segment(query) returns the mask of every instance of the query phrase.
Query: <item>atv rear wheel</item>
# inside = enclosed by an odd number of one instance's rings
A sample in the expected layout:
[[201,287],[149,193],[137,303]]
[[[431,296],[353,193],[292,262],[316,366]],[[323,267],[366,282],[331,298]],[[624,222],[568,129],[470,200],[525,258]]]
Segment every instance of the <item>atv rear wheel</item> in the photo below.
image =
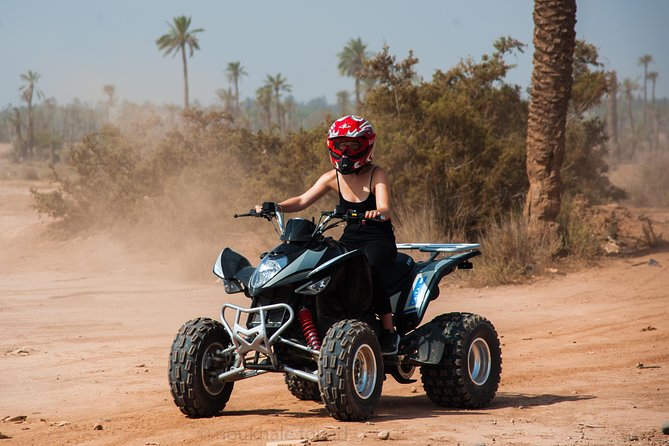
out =
[[307,401],[315,401],[320,402],[321,398],[319,386],[317,382],[310,381],[289,373],[285,373],[284,379],[291,394],[300,400]]
[[222,382],[217,379],[219,374],[228,370],[234,363],[234,353],[231,352],[223,356],[221,352],[232,345],[229,336],[220,322],[207,318],[197,318],[184,324],[177,334],[172,344],[169,369],[169,379],[171,392],[175,403],[184,414],[194,418],[215,416],[222,411],[229,399],[234,386],[234,382]]
[[381,395],[384,374],[382,357],[378,340],[374,332],[366,323],[356,320],[342,320],[330,327],[323,341],[319,363],[319,386],[326,409],[333,418],[344,421],[354,421],[365,420],[371,417]]
[[501,374],[501,353],[499,340],[493,325],[483,317],[468,313],[451,313],[439,316],[432,321],[439,324],[446,339],[446,343],[440,364],[421,366],[422,382],[427,395],[431,401],[440,406],[463,408],[481,408],[490,404],[497,390]]

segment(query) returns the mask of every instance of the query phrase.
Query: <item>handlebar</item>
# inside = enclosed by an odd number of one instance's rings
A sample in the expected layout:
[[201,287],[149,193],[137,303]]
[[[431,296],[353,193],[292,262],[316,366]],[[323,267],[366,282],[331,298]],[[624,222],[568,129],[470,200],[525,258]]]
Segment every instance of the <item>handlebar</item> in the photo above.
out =
[[249,212],[244,214],[233,214],[233,218],[246,217],[252,217],[265,218],[270,221],[276,214],[277,210],[277,205],[272,202],[263,202],[261,212],[258,212],[254,209],[249,210]]
[[[383,217],[379,218],[365,218],[364,213],[337,205],[333,211],[325,211],[321,212],[321,219],[326,218],[322,222],[321,229],[326,230],[340,224],[338,223],[329,226],[327,225],[333,218],[341,222],[348,222],[365,224],[365,222],[382,222],[386,220]],[[233,214],[233,218],[248,217],[253,217],[264,218],[270,221],[275,217],[279,219],[279,225],[282,233],[283,231],[283,213],[279,211],[278,206],[272,202],[263,202],[261,209],[259,212],[252,208],[248,213],[238,214]]]

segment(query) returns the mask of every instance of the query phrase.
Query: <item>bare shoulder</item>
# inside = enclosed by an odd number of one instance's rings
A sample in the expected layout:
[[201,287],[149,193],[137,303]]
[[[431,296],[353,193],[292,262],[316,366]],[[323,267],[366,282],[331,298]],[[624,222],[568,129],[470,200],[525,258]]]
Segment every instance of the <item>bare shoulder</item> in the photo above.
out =
[[388,176],[386,170],[380,166],[376,165],[373,168],[373,183],[376,184],[380,183],[385,184],[389,183],[388,182]]
[[331,169],[323,174],[319,179],[318,182],[332,189],[336,189],[336,171],[335,169]]

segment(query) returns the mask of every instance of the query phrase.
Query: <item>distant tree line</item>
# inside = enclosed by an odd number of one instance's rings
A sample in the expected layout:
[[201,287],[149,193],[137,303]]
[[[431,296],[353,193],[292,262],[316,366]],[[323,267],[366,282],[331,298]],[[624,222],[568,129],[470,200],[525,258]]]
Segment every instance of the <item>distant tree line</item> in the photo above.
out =
[[[354,79],[353,99],[348,91],[338,91],[336,104],[328,104],[322,97],[306,102],[298,102],[291,96],[292,86],[280,72],[266,75],[264,85],[256,90],[254,97],[241,100],[239,87],[248,73],[240,61],[229,62],[224,72],[229,86],[217,89],[214,94],[219,103],[205,108],[211,110],[224,110],[227,118],[237,126],[253,130],[284,131],[311,128],[330,116],[363,111],[362,105],[377,80],[364,74],[366,65],[373,56],[360,38],[349,40],[338,56],[337,68],[340,74]],[[136,123],[139,105],[126,102],[118,104],[116,88],[112,83],[102,86],[103,100],[94,104],[77,101],[64,105],[58,104],[54,97],[48,97],[38,88],[40,74],[30,70],[20,75],[22,83],[19,93],[20,105],[7,107],[0,111],[0,141],[13,143],[15,160],[36,158],[56,161],[63,146],[79,141],[86,134],[99,130],[105,122],[123,126],[123,122]],[[660,75],[651,69],[654,62],[652,55],[644,54],[638,61],[643,70],[641,85],[630,79],[618,80],[616,71],[604,72],[599,61],[595,62],[598,71],[607,81],[598,85],[606,95],[606,103],[602,106],[583,100],[581,107],[587,107],[590,114],[599,114],[606,122],[608,139],[607,148],[613,162],[633,158],[637,152],[645,150],[660,150],[667,145],[666,129],[669,123],[668,99],[656,100],[655,88]],[[191,29],[191,17],[177,16],[168,25],[168,32],[156,39],[157,48],[166,55],[181,55],[184,80],[184,106],[143,104],[148,114],[159,117],[165,129],[178,124],[180,111],[191,106],[189,98],[187,59],[200,49],[198,36],[204,29]],[[592,59],[597,49],[590,44],[583,57]],[[133,117],[124,119],[124,115],[130,112]],[[204,108],[195,102],[194,107]]]
[[[411,54],[399,62],[388,47],[366,61],[361,77],[369,86],[360,105],[360,112],[374,123],[378,136],[375,158],[388,168],[397,201],[418,210],[428,208],[445,232],[464,227],[473,233],[481,230],[492,220],[511,209],[522,209],[528,186],[525,170],[528,103],[519,87],[505,82],[506,75],[513,66],[505,61],[505,55],[524,49],[523,44],[511,38],[502,38],[495,43],[494,51],[477,61],[468,58],[446,72],[437,71],[431,81],[419,81],[414,69],[418,59]],[[163,194],[164,181],[180,176],[183,169],[212,173],[212,185],[215,172],[232,161],[244,171],[263,172],[246,180],[248,189],[264,191],[268,198],[301,192],[313,182],[318,174],[328,168],[324,137],[333,110],[324,101],[301,105],[312,114],[322,113],[311,125],[285,132],[269,131],[262,125],[263,111],[249,100],[240,102],[240,110],[249,112],[249,122],[256,112],[258,129],[242,126],[223,107],[206,109],[192,106],[187,113],[174,115],[182,123],[152,140],[154,148],[148,152],[139,138],[130,138],[127,131],[99,132],[75,145],[71,152],[123,148],[120,152],[139,157],[136,169],[142,169],[134,178],[146,187],[137,195],[152,196]],[[567,193],[583,193],[596,201],[604,201],[617,193],[606,178],[606,130],[601,118],[589,113],[605,94],[595,54],[580,56],[593,48],[579,41],[575,52],[579,67],[574,72],[574,90],[583,92],[583,99],[576,95],[570,103],[567,129],[564,180]],[[81,182],[62,192],[60,217],[69,215],[65,203],[77,201],[72,194],[100,181],[85,180],[88,172],[79,176]],[[157,122],[169,121],[164,109],[155,108]],[[103,164],[94,168],[96,176],[110,167]],[[99,112],[104,117],[104,103],[100,103]],[[139,177],[155,178],[147,183]],[[79,159],[98,159],[88,156]],[[276,113],[276,107],[267,110]]]
[[[176,17],[168,32],[155,42],[165,54],[181,54],[184,73],[184,107],[117,104],[113,84],[102,87],[106,100],[88,108],[94,130],[80,140],[61,138],[67,157],[64,168],[55,171],[58,188],[49,192],[33,191],[37,210],[75,228],[136,222],[146,218],[147,208],[159,209],[171,216],[168,224],[189,229],[197,217],[175,194],[189,189],[206,204],[207,220],[216,225],[211,232],[224,231],[231,208],[301,193],[329,166],[324,144],[326,129],[335,115],[356,112],[371,120],[377,132],[375,158],[389,170],[395,203],[402,208],[398,223],[407,216],[425,216],[439,228],[439,239],[455,233],[477,240],[506,216],[524,212],[527,232],[552,236],[568,253],[579,236],[570,229],[588,235],[587,222],[564,224],[583,217],[569,214],[571,201],[578,197],[597,204],[624,197],[624,192],[612,185],[607,175],[610,162],[632,160],[640,150],[669,151],[666,130],[669,108],[666,100],[656,101],[653,89],[658,75],[648,70],[653,58],[644,56],[638,60],[644,71],[644,95],[637,99],[631,80],[618,84],[615,72],[604,70],[595,46],[575,38],[574,28],[576,8],[575,0],[535,0],[534,70],[529,100],[519,86],[506,82],[507,74],[514,66],[507,61],[508,55],[525,50],[525,44],[507,36],[494,41],[493,50],[478,60],[467,58],[446,71],[437,70],[431,80],[420,79],[414,69],[419,60],[411,52],[401,61],[386,47],[372,55],[360,39],[351,39],[339,56],[339,72],[355,79],[354,103],[346,92],[339,92],[336,107],[321,99],[299,104],[289,95],[293,87],[281,73],[268,74],[253,98],[240,99],[239,85],[248,74],[240,61],[230,62],[224,72],[230,86],[215,92],[221,103],[207,108],[188,100],[187,47],[191,56],[199,46],[195,35],[203,29],[189,31],[190,18]],[[29,143],[31,150],[16,150],[19,160],[40,155],[39,136],[44,122],[52,122],[52,135],[65,135],[67,108],[34,103],[37,76],[28,72],[21,92],[25,107],[5,109],[0,115],[1,126],[17,148]],[[79,137],[87,131],[81,125]]]

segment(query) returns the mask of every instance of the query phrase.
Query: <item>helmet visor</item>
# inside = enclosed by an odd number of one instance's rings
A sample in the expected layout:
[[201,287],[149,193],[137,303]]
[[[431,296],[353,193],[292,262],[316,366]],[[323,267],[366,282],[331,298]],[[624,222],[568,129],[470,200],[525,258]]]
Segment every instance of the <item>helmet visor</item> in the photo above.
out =
[[346,156],[350,158],[356,158],[364,155],[366,147],[361,141],[354,139],[338,139],[333,142],[333,148],[332,152],[339,157]]

